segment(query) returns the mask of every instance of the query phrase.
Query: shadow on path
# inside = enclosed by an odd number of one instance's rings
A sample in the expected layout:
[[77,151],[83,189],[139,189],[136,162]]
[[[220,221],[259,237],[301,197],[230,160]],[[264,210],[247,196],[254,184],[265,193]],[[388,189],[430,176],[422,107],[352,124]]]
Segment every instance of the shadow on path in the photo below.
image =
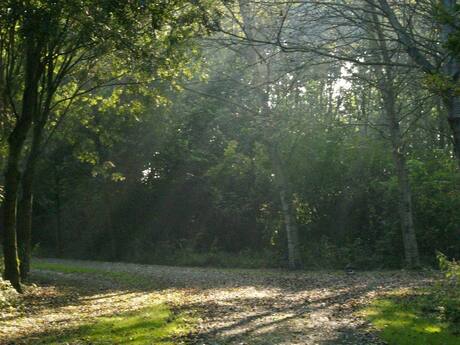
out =
[[[133,280],[128,283],[96,274],[69,274],[47,271],[34,272],[34,279],[41,284],[47,284],[55,293],[42,300],[33,302],[26,315],[0,319],[0,331],[4,324],[18,321],[17,332],[11,334],[3,344],[35,344],[29,340],[35,338],[36,343],[57,329],[71,332],[83,324],[95,319],[138,310],[155,300],[167,302],[178,314],[185,311],[200,315],[201,320],[192,334],[176,339],[176,343],[202,345],[228,344],[249,345],[269,344],[273,345],[346,344],[383,344],[371,333],[367,331],[367,324],[354,315],[354,311],[376,295],[392,289],[418,286],[430,282],[430,276],[411,272],[363,272],[351,277],[339,272],[286,272],[278,270],[229,270],[175,267],[59,260],[44,260],[48,263],[58,263],[113,272],[125,272],[141,278]],[[50,320],[45,328],[31,327],[30,323],[45,316]],[[80,319],[71,311],[84,313]]]

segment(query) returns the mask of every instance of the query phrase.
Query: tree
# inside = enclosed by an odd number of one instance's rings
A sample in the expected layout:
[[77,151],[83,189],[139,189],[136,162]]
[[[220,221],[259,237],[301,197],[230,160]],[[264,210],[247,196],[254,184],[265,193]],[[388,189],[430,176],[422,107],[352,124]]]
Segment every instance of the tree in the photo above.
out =
[[[64,116],[74,98],[95,88],[105,86],[123,78],[122,83],[135,81],[135,75],[127,80],[126,72],[142,59],[141,64],[146,68],[156,64],[173,66],[185,52],[179,44],[199,32],[210,22],[205,7],[200,3],[183,5],[180,1],[166,5],[156,2],[140,5],[135,1],[82,2],[78,1],[62,2],[14,2],[6,7],[8,13],[13,13],[4,20],[11,20],[16,24],[7,26],[9,35],[4,35],[3,47],[20,59],[24,56],[24,74],[16,74],[16,80],[4,79],[6,94],[3,101],[8,104],[10,109],[16,109],[15,94],[23,88],[20,111],[16,112],[17,118],[8,140],[9,146],[8,163],[5,174],[4,237],[5,277],[20,291],[20,283],[17,253],[16,226],[16,206],[21,175],[19,167],[27,135],[33,123],[34,130],[31,148],[22,178],[22,199],[20,205],[20,216],[21,252],[24,276],[29,268],[33,178],[37,159],[41,151],[43,133],[51,113]],[[119,61],[116,73],[104,70],[104,60],[110,57]],[[17,91],[11,89],[17,85]],[[145,62],[151,59],[151,64]]]
[[[271,65],[269,59],[265,57],[273,53],[259,46],[251,45],[245,48],[243,53],[248,65],[253,67],[253,79],[249,82],[255,86],[256,108],[255,113],[264,118],[262,128],[270,158],[273,167],[275,182],[277,187],[283,215],[287,239],[288,257],[288,261],[290,269],[297,269],[302,266],[300,254],[298,229],[297,227],[295,214],[293,208],[293,194],[290,185],[279,150],[276,140],[276,135],[270,125],[274,121],[273,116],[273,111],[270,106],[271,80]],[[262,34],[258,28],[260,24],[256,22],[256,12],[249,1],[240,0],[239,3],[239,12],[242,19],[239,24],[243,33],[248,41],[252,41]]]
[[[411,59],[424,71],[432,82],[434,91],[440,93],[447,110],[448,119],[454,140],[454,152],[460,167],[460,73],[460,64],[458,46],[460,31],[458,24],[459,7],[456,0],[446,0],[440,1],[438,6],[425,4],[428,8],[429,18],[435,21],[430,25],[434,27],[441,26],[437,40],[430,45],[430,49],[434,50],[434,54],[423,48],[430,39],[425,36],[419,37],[415,35],[416,31],[411,23],[403,25],[396,13],[397,3],[391,3],[386,0],[378,0],[378,8],[387,19],[397,37],[399,42],[403,45]],[[417,13],[417,9],[409,7],[408,11]],[[434,55],[436,60],[432,60],[431,55]]]
[[406,159],[407,154],[401,129],[401,116],[398,116],[397,97],[397,89],[394,84],[397,78],[388,47],[387,47],[379,19],[374,13],[372,21],[373,26],[375,41],[379,46],[377,51],[382,55],[376,58],[385,64],[384,68],[378,65],[374,67],[378,80],[378,84],[379,90],[382,96],[382,104],[389,127],[393,158],[397,174],[399,192],[400,196],[399,207],[400,219],[404,249],[404,254],[407,268],[418,268],[420,264],[418,246],[414,224],[412,195]]

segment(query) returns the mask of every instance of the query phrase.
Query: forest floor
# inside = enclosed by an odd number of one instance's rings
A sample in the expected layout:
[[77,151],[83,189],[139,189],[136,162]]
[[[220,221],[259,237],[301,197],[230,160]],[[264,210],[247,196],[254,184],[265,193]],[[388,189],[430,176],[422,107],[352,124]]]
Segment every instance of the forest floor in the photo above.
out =
[[400,271],[388,272],[360,272],[350,276],[340,272],[288,272],[276,270],[252,270],[172,267],[148,265],[45,259],[35,261],[31,283],[28,287],[22,301],[18,306],[0,310],[0,344],[181,344],[212,345],[223,344],[248,345],[271,344],[275,345],[346,344],[384,344],[375,334],[367,321],[356,312],[375,298],[396,289],[401,290],[424,286],[432,282],[433,274]]

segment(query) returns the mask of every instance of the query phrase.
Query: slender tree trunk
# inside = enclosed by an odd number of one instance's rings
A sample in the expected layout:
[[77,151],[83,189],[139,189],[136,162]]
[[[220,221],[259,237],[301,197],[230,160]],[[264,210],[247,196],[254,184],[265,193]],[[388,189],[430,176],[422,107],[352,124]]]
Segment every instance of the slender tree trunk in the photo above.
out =
[[[448,52],[450,53],[444,66],[444,73],[450,80],[451,86],[443,100],[446,107],[449,124],[452,132],[454,149],[454,153],[460,169],[460,97],[459,93],[460,85],[460,60],[459,56],[453,54],[453,52]],[[441,36],[443,42],[447,44],[451,38],[451,35],[456,33],[458,30],[459,20],[456,16],[457,8],[457,0],[442,0],[443,11],[452,17],[442,25]]]
[[[446,98],[444,102],[447,109],[448,115],[449,124],[452,132],[454,143],[454,153],[460,169],[460,96],[455,95],[451,94]],[[453,91],[450,92],[453,93]]]
[[32,231],[33,201],[33,187],[36,165],[39,158],[39,152],[42,140],[43,126],[44,124],[36,119],[34,125],[32,145],[31,150],[27,159],[26,166],[23,173],[22,182],[22,195],[18,205],[17,226],[19,253],[21,278],[26,279],[30,271],[31,251],[32,247],[31,243]]
[[398,184],[400,221],[404,250],[405,266],[411,269],[419,267],[420,265],[417,239],[414,225],[413,216],[412,194],[405,155],[404,143],[396,110],[396,96],[394,92],[394,87],[392,83],[392,76],[391,69],[389,67],[386,75],[380,74],[380,87],[384,104],[383,106],[390,129],[390,137],[392,148],[393,159],[395,166]]
[[436,109],[438,124],[438,128],[439,138],[438,142],[440,150],[441,149],[445,149],[446,147],[446,126],[447,124],[445,115],[443,110],[442,103],[442,99],[439,97],[437,100],[436,105]]
[[33,115],[37,108],[38,86],[40,75],[40,49],[33,38],[27,37],[25,47],[25,72],[24,87],[22,103],[22,112],[13,130],[8,139],[9,148],[7,165],[5,173],[4,227],[4,240],[3,244],[4,252],[4,261],[5,265],[4,278],[10,281],[17,291],[21,292],[17,242],[16,223],[17,201],[21,175],[19,169],[19,164],[25,140],[31,126],[33,119]]
[[16,224],[16,210],[17,196],[20,180],[20,175],[18,167],[23,143],[28,130],[27,122],[22,125],[17,126],[10,137],[8,159],[5,176],[4,220],[3,248],[4,260],[4,279],[10,281],[13,286],[17,291],[21,292],[20,280],[19,261],[17,247]]
[[272,147],[269,149],[270,153],[270,157],[275,173],[275,179],[280,199],[281,206],[285,227],[287,239],[288,259],[288,265],[290,269],[298,269],[302,267],[302,263],[300,253],[298,231],[297,223],[293,206],[293,197],[288,180],[285,175],[284,170],[280,156],[276,147]]
[[390,139],[392,147],[392,154],[395,167],[398,184],[399,204],[398,208],[404,249],[405,266],[411,269],[416,268],[420,266],[418,247],[413,217],[413,210],[412,195],[405,154],[404,143],[396,110],[396,97],[392,80],[391,68],[387,67],[387,75],[380,73],[379,77],[380,79],[379,86],[382,96],[384,112],[390,129]]
[[55,192],[56,214],[56,220],[55,243],[55,249],[57,257],[63,257],[62,231],[62,222],[61,207],[60,178],[59,172],[58,172],[56,166],[54,171],[55,179]]
[[394,75],[390,56],[387,49],[386,40],[383,34],[379,20],[375,12],[372,16],[376,37],[378,40],[377,44],[380,51],[382,61],[387,64],[384,71],[381,66],[374,67],[377,73],[379,89],[382,96],[384,113],[390,128],[390,136],[393,158],[395,166],[398,183],[399,201],[399,210],[404,252],[405,263],[408,268],[416,268],[420,266],[418,246],[413,218],[413,214],[412,195],[406,161],[403,137],[401,132],[399,120],[396,109],[396,104],[397,100],[394,82]]
[[31,243],[31,231],[33,200],[32,187],[32,183],[30,180],[26,182],[23,177],[22,184],[22,196],[18,204],[17,223],[18,249],[20,264],[21,279],[23,280],[27,279],[30,269]]
[[45,76],[46,85],[46,89],[42,90],[45,100],[42,109],[39,109],[39,105],[37,104],[33,113],[33,130],[32,143],[23,174],[22,183],[22,194],[18,210],[17,228],[19,243],[19,253],[21,278],[26,279],[30,271],[32,232],[33,202],[33,189],[36,166],[39,159],[41,148],[44,128],[49,116],[50,112],[51,101],[54,94],[55,89],[53,85],[53,73],[54,67],[51,57],[47,62],[47,72]]
[[[448,119],[454,141],[453,143],[455,155],[460,169],[460,95],[458,95],[460,72],[460,60],[457,54],[453,51],[446,51],[442,53],[446,56],[444,67],[443,77],[447,78],[448,82],[451,84],[448,91],[444,96],[444,103],[447,109]],[[387,0],[378,0],[379,6],[398,36],[399,40],[405,48],[409,56],[428,74],[436,74],[440,72],[436,68],[427,58],[415,43],[416,39],[399,21],[394,11]],[[444,13],[450,16],[449,20],[445,20],[440,31],[441,42],[445,45],[449,42],[451,35],[457,33],[459,22],[457,11],[457,0],[442,0],[438,2]]]
[[418,247],[414,225],[413,216],[413,212],[412,195],[404,150],[402,146],[402,140],[401,133],[398,121],[392,116],[390,116],[391,137],[393,158],[395,165],[397,175],[399,194],[399,207],[400,219],[404,251],[405,263],[408,268],[416,268],[420,266]]
[[117,246],[117,242],[115,230],[114,225],[113,227],[112,212],[113,212],[111,198],[109,192],[106,188],[110,188],[109,182],[103,187],[107,190],[104,191],[104,196],[106,207],[106,225],[108,229],[109,233],[110,249],[111,260],[114,261],[118,259]]
[[[298,229],[293,206],[293,202],[288,179],[285,173],[285,168],[279,153],[276,141],[269,125],[263,128],[264,134],[272,165],[275,172],[275,180],[280,200],[286,233],[287,238],[288,260],[289,268],[294,269],[302,268],[301,261],[299,243]],[[243,51],[246,61],[254,68],[253,79],[253,84],[258,88],[256,101],[261,115],[271,123],[272,112],[269,106],[269,92],[268,88],[270,81],[270,71],[269,64],[265,59],[265,54],[263,50],[259,51],[258,45],[250,45]],[[250,40],[254,40],[257,35],[255,16],[249,0],[239,0],[239,5],[246,37]]]

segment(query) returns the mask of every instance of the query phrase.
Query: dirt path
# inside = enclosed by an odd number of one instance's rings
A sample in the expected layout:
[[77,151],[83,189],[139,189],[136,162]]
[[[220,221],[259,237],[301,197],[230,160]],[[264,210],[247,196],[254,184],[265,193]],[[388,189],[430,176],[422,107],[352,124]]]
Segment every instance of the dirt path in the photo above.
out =
[[[303,272],[292,273],[272,270],[225,270],[77,261],[45,260],[49,262],[70,264],[113,272],[123,272],[140,274],[143,283],[136,287],[124,285],[106,278],[96,278],[92,275],[63,273],[47,271],[34,271],[35,279],[50,283],[48,287],[50,298],[43,298],[25,312],[7,313],[0,315],[0,339],[6,339],[4,344],[17,344],[26,343],[35,336],[39,337],[44,331],[55,332],[90,320],[101,315],[109,315],[126,310],[137,310],[153,300],[166,302],[178,309],[192,311],[200,316],[196,332],[178,340],[178,343],[201,345],[230,344],[239,345],[251,345],[376,344],[383,344],[368,330],[368,325],[353,313],[375,295],[396,288],[409,288],[429,283],[431,278],[422,274],[402,272],[380,272],[358,273],[348,277],[345,273]],[[33,299],[33,290],[29,298]]]

